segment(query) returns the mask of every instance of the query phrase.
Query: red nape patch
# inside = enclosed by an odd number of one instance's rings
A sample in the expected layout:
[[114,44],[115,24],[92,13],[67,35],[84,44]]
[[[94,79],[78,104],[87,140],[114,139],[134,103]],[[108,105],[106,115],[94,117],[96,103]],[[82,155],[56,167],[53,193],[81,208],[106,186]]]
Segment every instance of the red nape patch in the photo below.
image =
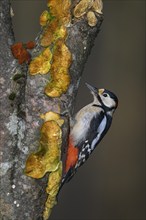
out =
[[67,157],[66,161],[65,172],[67,173],[70,168],[74,166],[75,166],[76,163],[78,159],[78,151],[79,151],[77,147],[74,146],[72,141],[70,137],[69,139],[69,145],[67,153]]

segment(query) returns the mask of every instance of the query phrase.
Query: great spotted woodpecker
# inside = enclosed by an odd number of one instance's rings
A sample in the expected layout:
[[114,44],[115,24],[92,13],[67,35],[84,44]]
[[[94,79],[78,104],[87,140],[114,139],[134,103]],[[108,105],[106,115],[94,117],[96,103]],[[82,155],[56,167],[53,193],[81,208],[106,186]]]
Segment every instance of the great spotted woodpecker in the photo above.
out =
[[118,103],[118,99],[115,94],[105,89],[98,89],[88,84],[86,84],[94,98],[93,102],[84,107],[76,114],[73,125],[71,129],[69,140],[69,144],[67,154],[65,166],[65,170],[62,181],[61,188],[64,183],[69,181],[73,176],[77,170],[88,158],[107,132],[111,125],[113,113],[117,107]]

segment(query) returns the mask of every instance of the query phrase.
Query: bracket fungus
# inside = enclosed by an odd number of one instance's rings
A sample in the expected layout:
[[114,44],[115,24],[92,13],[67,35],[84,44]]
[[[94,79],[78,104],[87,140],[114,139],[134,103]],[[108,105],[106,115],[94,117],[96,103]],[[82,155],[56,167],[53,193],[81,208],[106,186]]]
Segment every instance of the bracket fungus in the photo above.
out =
[[70,82],[69,69],[71,62],[71,54],[65,43],[67,36],[67,30],[66,26],[68,26],[70,22],[71,18],[70,8],[71,6],[70,0],[65,0],[62,5],[62,0],[55,1],[53,0],[49,0],[48,5],[49,11],[45,10],[40,17],[40,23],[43,27],[42,36],[41,34],[40,42],[41,46],[47,48],[43,52],[32,60],[29,66],[29,71],[31,75],[42,74],[46,74],[50,72],[51,78],[50,82],[46,85],[45,90],[45,94],[50,97],[59,97],[66,92],[69,86]]
[[56,203],[57,203],[56,198],[57,195],[59,190],[60,184],[62,177],[62,162],[60,162],[57,169],[54,172],[50,173],[47,186],[46,189],[46,191],[48,195],[48,197],[45,204],[45,208],[43,214],[43,218],[44,220],[48,220],[49,217],[51,213],[52,209]]
[[48,11],[46,10],[41,14],[40,19],[40,25],[42,26],[46,26],[46,25],[49,19],[50,21],[51,19],[51,17]]
[[31,75],[42,74],[47,74],[50,69],[51,65],[52,54],[49,48],[44,49],[41,53],[42,54],[40,54],[32,60],[29,66],[29,71]]
[[[50,81],[45,86],[44,90],[44,94],[52,98],[60,97],[62,94],[66,93],[69,87],[71,80],[69,72],[72,61],[72,55],[69,49],[66,44],[66,42],[68,35],[68,27],[70,26],[72,14],[73,13],[74,17],[78,19],[84,18],[86,17],[90,27],[94,27],[97,23],[98,19],[97,18],[98,14],[102,13],[102,0],[82,0],[75,6],[73,12],[71,9],[71,0],[64,0],[62,4],[62,0],[48,0],[48,9],[43,12],[40,17],[40,25],[42,26],[42,30],[40,38],[38,39],[41,53],[34,56],[29,65],[29,72],[31,76],[37,75],[50,74]],[[53,207],[56,203],[56,197],[58,193],[61,182],[63,170],[62,165],[61,151],[62,141],[62,126],[64,122],[60,115],[54,112],[50,111],[40,115],[40,117],[44,120],[40,130],[40,138],[38,151],[31,153],[28,157],[26,162],[25,173],[28,176],[37,179],[42,178],[48,173],[48,183],[46,189],[46,193],[48,194],[43,215],[43,219],[47,220],[50,215],[51,211]],[[27,46],[31,48],[31,43]],[[33,77],[30,78],[33,80]]]
[[45,89],[45,94],[51,97],[59,97],[61,94],[66,92],[68,87],[70,83],[69,69],[71,62],[71,54],[69,50],[65,44],[64,45],[64,40],[58,40],[56,43],[54,51],[52,63],[50,71],[51,76],[51,80],[47,85]]
[[46,192],[48,195],[43,215],[43,220],[47,220],[50,214],[53,207],[56,203],[56,196],[58,192],[60,186],[62,175],[61,149],[62,141],[62,133],[61,126],[63,125],[64,121],[65,120],[61,119],[59,114],[52,112],[48,112],[44,114],[43,113],[40,117],[45,120],[44,121],[44,122],[41,129],[41,133],[40,144],[38,152],[30,154],[26,162],[25,172],[27,176],[38,179],[38,178],[42,178],[47,172],[49,172],[48,183],[46,188]]
[[25,174],[26,172],[27,176],[29,176],[35,178],[41,178],[47,173],[45,172],[50,172],[55,171],[58,167],[59,161],[60,163],[61,153],[62,134],[61,125],[63,124],[63,120],[61,119],[57,113],[51,112],[49,112],[44,115],[40,116],[45,119],[45,121],[42,126],[41,129],[40,133],[41,133],[39,149],[37,153],[32,153],[28,158],[26,162]]
[[89,11],[87,14],[87,16],[88,24],[92,27],[94,27],[97,23],[97,19],[94,12],[93,11]]
[[102,0],[81,0],[75,7],[73,12],[75,17],[76,18],[80,19],[81,18],[85,15],[87,15],[87,19],[89,26],[93,27],[97,24],[97,20],[96,16],[98,16],[98,14],[102,14],[102,9],[103,7]]

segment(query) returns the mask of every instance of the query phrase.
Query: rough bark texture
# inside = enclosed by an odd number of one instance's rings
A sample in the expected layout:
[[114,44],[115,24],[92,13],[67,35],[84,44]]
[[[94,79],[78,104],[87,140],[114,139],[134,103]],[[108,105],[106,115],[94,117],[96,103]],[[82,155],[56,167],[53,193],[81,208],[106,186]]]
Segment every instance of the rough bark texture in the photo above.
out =
[[[42,214],[47,195],[45,192],[47,177],[37,180],[28,177],[24,174],[24,170],[26,159],[29,153],[37,149],[42,121],[39,116],[40,114],[51,110],[57,112],[59,104],[61,107],[61,112],[68,111],[68,116],[63,116],[66,120],[64,125],[63,132],[64,139],[63,148],[64,148],[66,144],[68,129],[69,117],[72,117],[74,108],[75,100],[84,65],[94,43],[94,40],[99,30],[102,19],[100,15],[98,18],[98,22],[96,26],[92,28],[88,25],[85,19],[75,21],[68,29],[68,37],[66,43],[72,55],[72,64],[70,68],[71,83],[67,93],[58,98],[52,99],[44,95],[44,87],[48,78],[47,76],[33,76],[33,78],[27,74],[27,66],[25,65],[19,67],[17,62],[12,56],[10,47],[14,42],[14,38],[10,14],[10,4],[9,0],[0,0],[0,71],[1,75],[0,79],[1,87],[0,105],[1,111],[1,116],[0,120],[1,128],[1,149],[0,153],[1,161],[1,169],[0,178],[1,176],[0,192],[1,196],[0,203],[1,210],[0,219],[7,220],[15,220],[19,219],[23,220],[42,219]],[[19,84],[13,82],[12,78],[15,74],[20,72],[25,74],[25,75]],[[8,97],[13,90],[15,90],[17,95],[15,101],[10,101]],[[38,52],[39,48],[38,44],[38,48],[33,51],[33,55]]]

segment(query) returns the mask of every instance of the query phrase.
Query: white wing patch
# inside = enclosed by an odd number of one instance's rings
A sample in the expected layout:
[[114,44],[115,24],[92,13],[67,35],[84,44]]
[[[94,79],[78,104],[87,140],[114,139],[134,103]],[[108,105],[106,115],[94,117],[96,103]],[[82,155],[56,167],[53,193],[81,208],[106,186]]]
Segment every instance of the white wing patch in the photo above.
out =
[[95,146],[98,142],[100,138],[102,133],[105,129],[107,123],[107,119],[105,115],[99,126],[97,130],[98,135],[97,136],[93,141],[91,145],[91,150],[93,151],[95,147]]
[[107,121],[107,119],[105,115],[99,126],[97,130],[97,136],[93,141],[91,145],[88,142],[88,140],[85,141],[85,144],[82,149],[80,153],[79,152],[78,162],[75,167],[75,169],[76,169],[83,164],[95,148],[97,144],[100,139],[101,135],[105,129]]

